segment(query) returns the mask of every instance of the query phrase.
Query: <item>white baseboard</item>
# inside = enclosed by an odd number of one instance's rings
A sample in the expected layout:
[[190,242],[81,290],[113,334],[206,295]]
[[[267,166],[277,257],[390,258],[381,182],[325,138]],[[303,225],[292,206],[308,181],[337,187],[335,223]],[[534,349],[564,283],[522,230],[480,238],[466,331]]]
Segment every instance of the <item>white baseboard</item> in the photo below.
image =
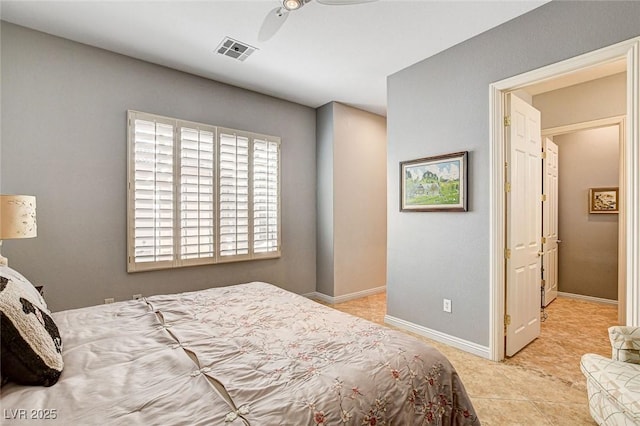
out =
[[616,300],[601,298],[596,297],[577,294],[571,293],[561,292],[557,292],[558,296],[573,299],[583,300],[593,302],[599,303],[606,304],[618,305],[618,301]]
[[412,323],[389,315],[385,315],[384,320],[385,323],[416,334],[420,335],[456,348],[490,360],[491,358],[490,350],[488,346],[484,346],[453,336]]
[[[385,323],[416,334],[420,335],[481,357],[487,359],[491,359],[490,351],[488,346],[484,346],[437,331],[385,314],[384,321]],[[311,299],[317,299],[330,304],[335,304],[380,293],[387,291],[385,286],[375,288],[335,297],[326,295],[319,292],[313,292],[302,295]]]
[[319,292],[315,292],[304,294],[305,297],[314,299],[318,299],[326,303],[335,304],[345,302],[351,300],[368,296],[385,292],[387,287],[385,286],[378,287],[361,291],[339,296],[330,296]]

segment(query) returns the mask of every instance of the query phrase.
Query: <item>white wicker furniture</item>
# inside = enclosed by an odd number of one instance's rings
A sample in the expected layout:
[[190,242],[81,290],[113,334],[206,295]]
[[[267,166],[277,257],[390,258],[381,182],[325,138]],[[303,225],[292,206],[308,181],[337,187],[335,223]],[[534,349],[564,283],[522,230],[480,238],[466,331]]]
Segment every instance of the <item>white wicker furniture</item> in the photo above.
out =
[[609,335],[612,346],[612,355],[611,359],[594,354],[584,354],[581,360],[581,369],[587,380],[587,388],[589,400],[590,414],[599,425],[640,425],[640,327],[630,327],[616,326],[609,328]]

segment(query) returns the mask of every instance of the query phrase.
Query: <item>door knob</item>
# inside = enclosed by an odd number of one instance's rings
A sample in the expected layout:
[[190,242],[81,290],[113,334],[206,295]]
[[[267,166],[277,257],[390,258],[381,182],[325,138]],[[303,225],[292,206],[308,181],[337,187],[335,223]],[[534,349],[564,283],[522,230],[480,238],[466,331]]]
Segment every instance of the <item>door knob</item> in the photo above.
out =
[[563,241],[559,239],[558,238],[556,242],[559,243],[561,243]]
[[540,251],[538,251],[537,254],[538,258],[539,257],[543,256],[544,252]]

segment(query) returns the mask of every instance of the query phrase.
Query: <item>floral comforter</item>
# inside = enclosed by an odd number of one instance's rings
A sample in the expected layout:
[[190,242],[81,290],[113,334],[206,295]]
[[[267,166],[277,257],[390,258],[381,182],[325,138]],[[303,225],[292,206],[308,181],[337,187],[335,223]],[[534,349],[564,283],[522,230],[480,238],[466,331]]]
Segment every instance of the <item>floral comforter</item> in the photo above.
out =
[[[46,423],[74,424],[299,425],[478,425],[479,421],[459,377],[447,359],[434,348],[408,335],[337,311],[268,284],[256,282],[173,295],[154,296],[141,300],[54,313],[63,338],[65,367],[59,383],[50,388],[27,387],[10,384],[2,389],[2,405],[5,410],[34,410],[55,409],[55,419],[39,419]],[[22,421],[4,417],[8,425]]]

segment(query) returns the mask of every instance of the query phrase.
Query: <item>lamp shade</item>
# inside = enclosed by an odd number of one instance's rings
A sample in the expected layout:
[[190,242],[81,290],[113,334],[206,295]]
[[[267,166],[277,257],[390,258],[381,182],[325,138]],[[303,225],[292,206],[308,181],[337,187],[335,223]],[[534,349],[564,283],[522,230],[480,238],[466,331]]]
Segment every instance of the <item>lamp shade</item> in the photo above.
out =
[[37,236],[36,210],[36,200],[35,196],[19,195],[0,195],[0,240],[28,238],[32,238]]

